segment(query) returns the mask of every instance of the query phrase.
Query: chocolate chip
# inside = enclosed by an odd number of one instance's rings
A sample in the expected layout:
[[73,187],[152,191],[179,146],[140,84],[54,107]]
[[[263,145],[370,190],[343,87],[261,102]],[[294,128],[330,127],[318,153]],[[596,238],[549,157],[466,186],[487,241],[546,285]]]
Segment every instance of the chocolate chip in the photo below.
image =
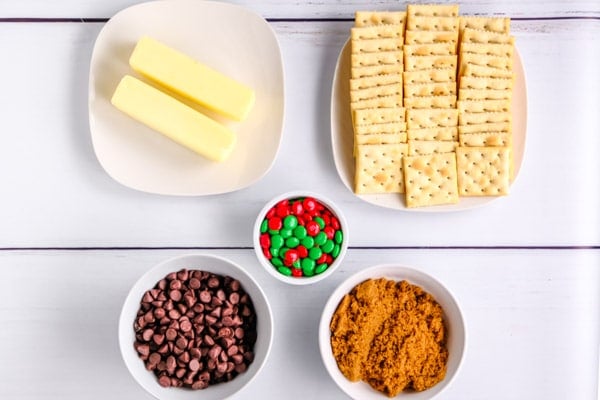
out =
[[216,276],[212,275],[208,280],[207,285],[210,288],[216,288],[220,285],[219,280]]
[[171,290],[169,293],[169,298],[175,302],[176,302],[180,301],[182,297],[182,293],[178,290]]
[[244,331],[241,327],[237,327],[239,328],[236,328],[234,334],[237,339],[241,339],[244,338]]
[[201,356],[201,353],[199,348],[193,348],[191,349],[190,350],[190,356],[193,358],[198,358],[198,360]]
[[227,354],[230,356],[232,356],[238,353],[238,346],[234,345],[233,345],[227,348]]
[[180,323],[180,329],[184,332],[190,332],[192,329],[192,324],[189,320],[185,320]]
[[231,304],[238,304],[240,299],[239,294],[236,292],[231,292],[229,296],[229,300]]
[[220,346],[216,345],[215,345],[209,350],[208,355],[210,359],[216,359],[219,355],[221,353],[222,349]]
[[216,323],[217,319],[217,318],[211,315],[205,315],[205,318],[206,324],[210,325],[214,325]]
[[157,345],[160,346],[164,342],[165,336],[164,334],[154,334],[152,338],[153,342]]
[[179,280],[172,280],[169,284],[169,289],[174,290],[180,290],[182,287],[182,282]]
[[212,298],[212,297],[209,291],[205,290],[199,293],[199,298],[202,303],[210,303]]
[[200,363],[198,359],[193,359],[189,362],[188,366],[191,371],[198,371],[200,368]]
[[162,308],[159,307],[154,309],[154,314],[155,318],[159,319],[159,320],[163,318],[166,314],[165,310]]
[[225,373],[227,369],[227,364],[226,362],[222,362],[222,363],[217,364],[217,371],[221,373]]
[[182,281],[187,281],[189,277],[189,271],[185,269],[181,269],[183,270],[178,271],[176,275],[178,276],[176,277]]
[[236,354],[232,356],[231,357],[232,361],[237,365],[237,364],[241,364],[244,360],[244,358],[242,354]]
[[154,334],[154,331],[151,329],[145,329],[142,334],[142,339],[147,342],[151,340]]
[[150,291],[147,291],[144,295],[141,302],[150,303],[156,299],[151,295]]
[[180,349],[184,349],[187,347],[188,343],[188,341],[183,337],[179,337],[176,342],[176,346]]
[[151,364],[155,366],[160,362],[161,358],[160,354],[155,352],[151,354],[150,353],[148,360],[148,364]]
[[159,384],[163,387],[170,387],[171,385],[171,380],[167,375],[163,375],[159,377]]
[[148,344],[144,344],[137,342],[135,348],[140,355],[144,356],[148,356],[150,353],[150,347]]
[[204,389],[209,386],[207,381],[196,381],[192,384],[191,388],[197,390]]
[[165,334],[168,341],[172,341],[176,339],[177,335],[177,331],[175,329],[171,328],[167,329]]
[[198,289],[201,287],[201,283],[200,280],[194,277],[190,279],[188,285],[191,289]]

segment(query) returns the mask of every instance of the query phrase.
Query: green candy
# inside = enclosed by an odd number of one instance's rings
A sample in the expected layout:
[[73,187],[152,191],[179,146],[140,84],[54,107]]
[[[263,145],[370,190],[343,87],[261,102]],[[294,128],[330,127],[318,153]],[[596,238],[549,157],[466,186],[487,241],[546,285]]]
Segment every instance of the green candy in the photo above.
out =
[[285,257],[285,253],[290,249],[286,247],[282,247],[279,251],[279,256],[283,258]]
[[279,230],[273,230],[269,229],[268,232],[271,235],[279,235]]
[[286,228],[290,229],[290,230],[295,228],[298,224],[298,221],[296,216],[292,215],[289,215],[285,217],[283,221],[283,226]]
[[286,228],[282,228],[280,231],[280,235],[285,239],[286,239],[292,236],[292,229]]
[[271,247],[270,250],[271,255],[274,257],[278,257],[279,255],[280,249],[278,248]]
[[301,261],[299,260],[295,260],[297,261],[293,262],[292,266],[297,269],[301,268]]
[[322,251],[328,254],[332,252],[334,248],[335,244],[332,240],[327,239],[325,243],[321,246]]
[[300,240],[297,238],[293,236],[287,238],[285,242],[286,247],[291,248],[295,248],[300,244]]
[[322,255],[322,253],[323,253],[321,249],[317,247],[311,247],[313,248],[309,249],[309,254],[308,254],[310,259],[315,260],[319,259]]
[[315,269],[315,274],[320,274],[324,272],[328,267],[329,266],[325,263],[321,263],[323,264],[319,264]]
[[264,219],[261,224],[260,227],[260,232],[262,233],[266,233],[268,230],[268,220],[266,219]]
[[283,266],[283,263],[281,259],[277,257],[273,257],[270,261],[275,267],[279,267]]
[[343,240],[343,234],[341,230],[337,230],[334,235],[334,239],[336,243],[341,244]]
[[278,249],[282,247],[284,243],[284,238],[280,235],[275,235],[271,237],[271,248],[273,248]]
[[301,240],[301,244],[308,249],[314,247],[314,238],[310,236],[307,236],[302,239]]
[[299,225],[295,227],[293,231],[293,235],[300,240],[303,239],[307,236],[307,231],[305,227],[301,225]]
[[325,221],[320,217],[314,217],[313,220],[319,225],[320,229],[323,229],[325,226]]
[[331,253],[331,255],[333,258],[337,258],[340,253],[341,250],[341,246],[339,244],[335,244],[335,245]]
[[286,276],[291,276],[292,274],[292,272],[290,268],[283,266],[277,268],[278,272]]
[[321,231],[316,235],[314,239],[316,245],[321,246],[326,243],[328,239],[326,234],[325,233]]
[[310,276],[314,275],[315,271],[316,262],[313,260],[309,258],[303,258],[301,262],[301,267],[305,276]]

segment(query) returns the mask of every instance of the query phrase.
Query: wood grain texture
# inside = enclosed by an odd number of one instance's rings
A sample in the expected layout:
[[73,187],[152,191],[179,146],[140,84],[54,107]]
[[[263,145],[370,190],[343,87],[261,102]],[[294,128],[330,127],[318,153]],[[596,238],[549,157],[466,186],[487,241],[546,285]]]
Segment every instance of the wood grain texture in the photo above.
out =
[[[284,285],[263,271],[250,250],[210,252],[228,258],[246,268],[262,286],[272,306],[275,330],[272,352],[264,368],[254,381],[234,398],[339,399],[346,398],[329,377],[321,361],[317,343],[317,332],[321,311],[334,288],[351,274],[372,265],[384,263],[397,263],[418,268],[440,280],[456,297],[463,310],[468,332],[468,350],[460,373],[444,395],[444,399],[585,399],[593,399],[597,373],[600,294],[600,251],[429,251],[351,250],[340,270],[323,282],[303,287]],[[160,261],[182,253],[175,251],[78,251],[56,252],[0,252],[0,355],[0,399],[151,399],[128,373],[120,357],[116,336],[119,311],[130,287],[146,271]]]
[[[501,1],[483,0],[469,1],[460,3],[461,14],[484,15],[499,15],[515,17],[600,16],[600,5],[594,0],[563,1],[559,0],[549,1],[537,0],[515,1],[505,0]],[[6,0],[0,12],[0,18],[23,17],[52,18],[109,18],[121,9],[143,2],[139,0],[110,0],[104,1],[82,0],[66,0],[54,1],[50,8],[45,0],[30,0],[26,1],[12,0]],[[336,0],[306,2],[297,0],[287,1],[270,0],[266,1],[236,0],[229,2],[250,8],[266,18],[287,18],[302,19],[325,18],[351,18],[356,10],[365,8],[365,2],[357,0],[334,1]],[[390,0],[368,1],[368,8],[374,10],[386,10],[398,7],[398,3]],[[457,3],[453,0],[440,0],[435,3]],[[426,0],[419,0],[412,3],[431,3]]]

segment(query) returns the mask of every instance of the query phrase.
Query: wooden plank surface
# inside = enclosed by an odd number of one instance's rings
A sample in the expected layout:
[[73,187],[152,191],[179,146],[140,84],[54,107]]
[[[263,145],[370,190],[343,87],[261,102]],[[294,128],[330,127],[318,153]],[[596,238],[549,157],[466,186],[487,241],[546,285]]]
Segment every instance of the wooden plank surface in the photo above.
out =
[[[82,0],[67,0],[53,1],[51,6],[44,0],[8,0],[3,2],[3,6],[0,10],[0,18],[21,18],[25,17],[38,18],[108,18],[123,9],[142,2],[138,0],[112,0],[104,1]],[[483,0],[466,1],[460,4],[461,13],[466,14],[505,15],[513,17],[549,17],[582,16],[600,17],[600,6],[597,1],[591,0],[561,1],[526,0],[517,2],[506,0],[501,1]],[[267,18],[302,19],[325,18],[350,18],[356,10],[365,7],[365,2],[357,0],[346,0],[342,1],[328,0],[313,1],[309,2],[268,0],[261,1],[243,0],[236,0],[229,2],[249,8]],[[396,3],[387,0],[368,1],[368,8],[375,10],[386,10],[399,7]],[[457,3],[451,0],[440,0],[435,3]],[[431,3],[419,0],[413,3]]]
[[[272,352],[264,369],[250,385],[235,398],[338,399],[346,398],[329,377],[321,361],[317,343],[317,330],[321,311],[334,287],[351,274],[372,265],[383,263],[397,263],[418,268],[440,280],[456,297],[467,321],[468,349],[459,375],[444,395],[443,399],[592,399],[596,389],[600,295],[600,251],[487,251],[441,250],[424,252],[416,250],[351,250],[339,272],[316,285],[293,287],[276,281],[261,268],[252,252],[247,250],[209,251],[228,258],[244,267],[259,281],[272,306],[275,330]],[[128,373],[120,357],[116,332],[119,312],[128,290],[141,275],[155,264],[182,251],[24,251],[0,253],[0,355],[0,399],[151,399]]]

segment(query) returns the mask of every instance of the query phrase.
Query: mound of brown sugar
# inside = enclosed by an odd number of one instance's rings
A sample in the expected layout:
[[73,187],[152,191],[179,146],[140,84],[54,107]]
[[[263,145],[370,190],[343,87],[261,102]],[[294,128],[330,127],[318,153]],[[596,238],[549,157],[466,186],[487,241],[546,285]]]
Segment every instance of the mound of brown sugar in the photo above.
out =
[[430,294],[420,288],[405,281],[398,282],[382,278],[363,282],[356,286],[342,300],[332,318],[330,325],[332,350],[340,371],[351,381],[364,380],[375,389],[392,397],[405,390],[421,391],[430,388],[442,380],[445,376],[448,353],[446,346],[446,334],[441,307]]

